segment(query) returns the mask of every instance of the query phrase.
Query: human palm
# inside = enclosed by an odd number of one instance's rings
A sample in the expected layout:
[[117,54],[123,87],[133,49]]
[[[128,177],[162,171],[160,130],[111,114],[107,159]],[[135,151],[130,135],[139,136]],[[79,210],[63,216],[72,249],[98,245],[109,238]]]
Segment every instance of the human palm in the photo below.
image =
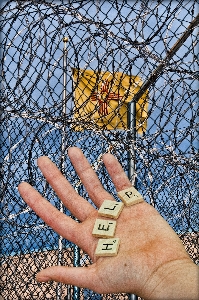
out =
[[[98,215],[97,210],[88,202],[78,195],[71,185],[62,175],[55,165],[46,157],[40,157],[38,160],[38,165],[46,179],[52,187],[65,206],[79,219],[79,223],[62,213],[55,208],[27,183],[21,183],[19,186],[19,192],[28,205],[51,227],[60,235],[76,244],[88,254],[94,263],[87,268],[72,268],[61,266],[57,266],[45,269],[38,273],[37,278],[40,281],[45,281],[52,280],[87,288],[99,293],[135,293],[147,299],[155,299],[157,292],[163,286],[164,280],[176,268],[180,270],[181,265],[188,265],[192,263],[181,242],[169,225],[153,207],[145,202],[130,206],[124,208],[117,221],[115,236],[120,238],[120,248],[117,256],[111,257],[95,257],[95,250],[97,245],[98,239],[92,235],[93,226]],[[86,159],[80,149],[73,147],[69,149],[68,154],[75,169],[86,189],[92,201],[99,207],[105,199],[114,200],[113,196],[104,190],[98,178]],[[109,174],[117,190],[119,191],[132,186],[121,166],[114,156],[110,154],[104,154],[103,160]]]

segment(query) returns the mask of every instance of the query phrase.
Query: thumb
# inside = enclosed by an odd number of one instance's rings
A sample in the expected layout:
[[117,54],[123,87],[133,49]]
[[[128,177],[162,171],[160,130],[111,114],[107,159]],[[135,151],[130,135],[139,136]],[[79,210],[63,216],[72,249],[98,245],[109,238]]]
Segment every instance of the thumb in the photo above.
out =
[[39,272],[36,277],[37,281],[42,282],[52,281],[61,282],[65,284],[77,286],[81,288],[87,288],[96,292],[99,292],[95,289],[98,289],[99,285],[99,280],[96,275],[95,269],[93,265],[90,266],[85,268],[83,267],[74,267],[56,266],[45,269]]

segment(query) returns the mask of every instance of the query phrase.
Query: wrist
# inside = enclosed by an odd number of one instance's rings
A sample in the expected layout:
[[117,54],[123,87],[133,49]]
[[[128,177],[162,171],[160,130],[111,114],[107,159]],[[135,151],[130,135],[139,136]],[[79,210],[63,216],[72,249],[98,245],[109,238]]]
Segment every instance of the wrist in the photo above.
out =
[[153,275],[150,279],[147,285],[150,286],[150,291],[144,299],[147,300],[199,300],[199,270],[198,266],[193,263],[190,259],[185,259],[183,260],[178,260],[172,261],[158,268],[158,269]]

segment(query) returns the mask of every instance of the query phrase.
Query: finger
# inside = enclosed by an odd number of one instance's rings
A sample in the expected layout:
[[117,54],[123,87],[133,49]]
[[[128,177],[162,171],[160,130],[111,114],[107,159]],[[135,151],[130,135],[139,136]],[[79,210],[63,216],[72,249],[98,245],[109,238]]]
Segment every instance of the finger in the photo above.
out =
[[45,199],[31,186],[27,183],[23,181],[18,187],[19,192],[22,197],[29,207],[33,209],[38,216],[55,231],[60,235],[67,239],[76,244],[81,244],[81,237],[83,237],[83,233],[80,232],[81,228],[80,225],[69,217],[59,211],[50,203]]
[[112,154],[108,153],[103,155],[103,161],[110,176],[115,186],[117,191],[120,191],[127,188],[132,187],[132,185],[124,171],[122,167],[118,161]]
[[68,154],[73,165],[82,182],[86,189],[89,195],[89,196],[98,207],[101,206],[102,202],[106,199],[114,200],[113,196],[111,195],[106,191],[104,189],[96,174],[85,157],[80,149],[75,147],[71,147],[68,151]]
[[85,220],[89,215],[95,211],[94,207],[90,204],[75,191],[71,185],[65,178],[61,173],[54,163],[47,157],[43,156],[45,157],[40,157],[38,160],[38,165],[46,179],[52,187],[56,193],[58,197],[62,200],[63,204],[68,208],[73,215],[74,215],[81,221]]
[[99,279],[96,275],[95,269],[92,265],[87,268],[79,267],[74,268],[74,267],[55,266],[43,270],[38,273],[36,277],[37,281],[42,282],[52,281],[61,282],[70,285],[77,286],[81,288],[87,288],[96,292],[103,293],[103,292],[107,292],[107,287],[103,286],[101,286]]

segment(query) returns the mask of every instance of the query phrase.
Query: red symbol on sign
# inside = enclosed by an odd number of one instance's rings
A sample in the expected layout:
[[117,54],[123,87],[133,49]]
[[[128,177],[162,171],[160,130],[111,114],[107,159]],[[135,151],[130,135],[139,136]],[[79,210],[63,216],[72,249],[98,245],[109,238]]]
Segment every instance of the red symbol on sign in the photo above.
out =
[[109,82],[108,80],[104,80],[100,89],[100,92],[96,92],[92,93],[91,97],[91,101],[98,101],[99,106],[98,113],[103,116],[108,115],[108,101],[113,100],[118,101],[122,99],[122,96],[119,95],[119,90],[117,94],[113,92],[110,92],[109,87]]

